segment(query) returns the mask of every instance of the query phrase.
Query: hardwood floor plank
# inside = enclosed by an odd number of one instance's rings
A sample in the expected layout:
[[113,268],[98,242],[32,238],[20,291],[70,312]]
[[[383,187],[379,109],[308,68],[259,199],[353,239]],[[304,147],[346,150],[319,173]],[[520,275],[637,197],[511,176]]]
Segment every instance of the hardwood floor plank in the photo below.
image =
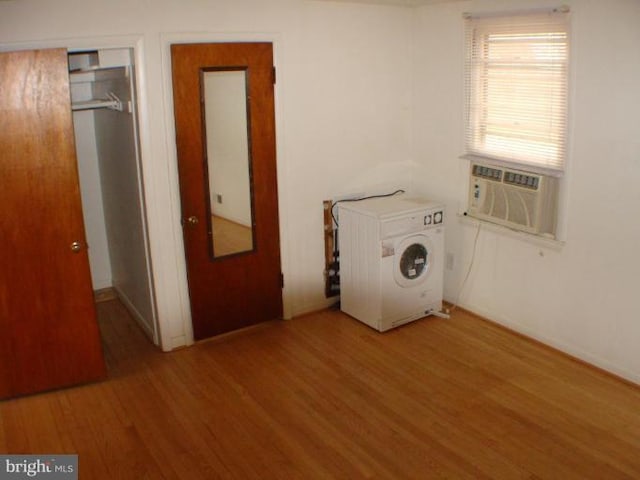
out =
[[291,320],[267,323],[262,327],[166,354],[152,346],[118,300],[98,304],[102,334],[110,377],[105,382],[0,402],[0,448],[8,453],[78,453],[82,479],[331,479],[335,478],[398,479],[410,478],[501,479],[640,479],[640,389],[463,311],[456,311],[450,320],[430,318],[381,334],[337,311],[325,311]]
[[[499,473],[514,475],[525,472],[520,471],[489,452],[484,456],[492,459],[488,464],[483,457],[480,462],[470,462],[465,458],[460,458],[457,453],[464,450],[466,458],[475,445],[467,436],[458,434],[456,422],[448,422],[441,411],[442,405],[450,405],[447,398],[443,404],[438,398],[441,394],[431,386],[434,378],[429,371],[425,370],[426,377],[421,377],[407,357],[407,371],[394,371],[391,377],[385,368],[389,361],[397,362],[402,360],[394,353],[390,355],[388,351],[380,351],[377,346],[370,351],[379,359],[369,358],[354,371],[352,378],[354,382],[363,382],[356,388],[362,392],[360,399],[354,399],[360,409],[370,406],[372,411],[367,413],[367,417],[375,419],[375,423],[385,424],[385,419],[390,419],[392,423],[403,427],[406,445],[401,446],[411,450],[412,445],[421,445],[423,458],[425,451],[433,455],[428,466],[422,465],[430,471],[437,471],[439,463],[448,457],[450,461],[447,467],[448,471],[464,466],[465,470],[458,470],[456,476],[460,478],[491,478],[482,473],[483,468],[492,475]],[[376,333],[366,330],[367,340],[375,340]],[[360,358],[364,346],[352,348]],[[339,362],[345,366],[353,362],[347,360]],[[393,452],[401,456],[403,452]],[[333,352],[334,359],[338,352]],[[376,399],[373,403],[368,398]]]
[[[233,370],[238,382],[242,382],[249,386],[247,392],[258,404],[263,406],[265,413],[288,440],[287,445],[288,449],[295,445],[301,446],[303,451],[311,453],[311,457],[307,459],[308,466],[317,472],[327,468],[331,472],[339,472],[347,478],[368,477],[373,474],[360,459],[362,453],[351,438],[361,438],[357,435],[352,436],[335,428],[324,413],[328,409],[335,415],[334,404],[324,405],[327,396],[317,391],[311,383],[300,376],[291,375],[289,365],[293,359],[288,353],[279,349],[276,353],[270,348],[262,349],[261,356],[253,356],[253,361]],[[342,452],[334,448],[335,443],[344,443],[347,447]],[[272,386],[276,384],[280,385],[275,393]],[[318,464],[317,458],[323,459],[323,464]],[[251,349],[259,348],[256,344]]]
[[[52,395],[36,395],[28,398],[28,402],[22,403],[20,415],[23,422],[27,429],[28,445],[28,451],[39,452],[48,452],[58,448],[65,443],[57,428],[56,427],[51,406],[55,401]],[[38,425],[37,430],[32,428],[31,425]]]
[[[207,379],[203,384],[208,387],[203,391],[205,402],[216,406],[211,412],[206,420],[206,425],[214,432],[223,432],[235,427],[227,425],[229,413],[233,415],[230,421],[243,429],[236,433],[243,436],[236,442],[254,450],[254,457],[262,466],[250,478],[259,478],[266,467],[266,472],[271,468],[270,463],[274,462],[283,475],[287,472],[286,478],[304,478],[304,471],[308,468],[321,468],[320,464],[302,448],[298,442],[293,441],[275,424],[263,405],[258,404],[250,393],[241,383],[237,382],[234,376],[229,374],[229,370],[244,365],[247,360],[240,350],[227,357],[228,364],[222,368],[220,356],[222,352],[216,352],[215,358],[207,363]],[[221,446],[226,460],[233,454],[234,442],[222,442]],[[300,461],[292,465],[289,460],[292,450]],[[265,453],[273,458],[266,460],[267,465],[263,465]],[[265,451],[263,445],[271,445],[272,451]],[[303,471],[298,471],[298,463],[302,463]],[[227,453],[230,444],[233,451]]]

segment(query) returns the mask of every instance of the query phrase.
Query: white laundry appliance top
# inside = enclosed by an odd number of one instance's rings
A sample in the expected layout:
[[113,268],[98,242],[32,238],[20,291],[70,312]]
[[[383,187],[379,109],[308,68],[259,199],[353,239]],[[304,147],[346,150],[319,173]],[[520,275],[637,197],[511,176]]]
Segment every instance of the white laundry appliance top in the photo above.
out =
[[361,213],[362,214],[382,219],[402,214],[409,214],[415,212],[421,212],[427,209],[444,209],[443,205],[426,199],[421,197],[409,197],[403,194],[399,194],[393,196],[367,199],[356,201],[351,201],[341,202],[339,207]]

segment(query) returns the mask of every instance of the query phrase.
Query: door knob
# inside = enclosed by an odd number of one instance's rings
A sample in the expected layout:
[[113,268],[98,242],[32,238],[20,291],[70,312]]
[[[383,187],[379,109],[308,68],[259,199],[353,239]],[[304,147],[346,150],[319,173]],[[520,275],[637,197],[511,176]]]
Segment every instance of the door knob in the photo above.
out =
[[195,216],[191,216],[187,218],[187,223],[192,224],[190,225],[195,225],[199,223],[199,221],[197,217]]
[[82,243],[77,241],[75,241],[71,243],[70,248],[73,253],[79,253],[82,249]]

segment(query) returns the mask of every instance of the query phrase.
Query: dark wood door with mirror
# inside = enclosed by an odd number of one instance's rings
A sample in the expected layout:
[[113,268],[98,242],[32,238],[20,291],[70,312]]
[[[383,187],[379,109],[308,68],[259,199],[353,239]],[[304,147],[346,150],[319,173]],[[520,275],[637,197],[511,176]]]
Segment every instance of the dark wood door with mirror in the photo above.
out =
[[194,336],[197,340],[282,317],[282,283],[280,257],[275,138],[273,49],[271,43],[215,43],[211,44],[175,44],[171,46],[174,107],[184,242]]
[[42,391],[103,378],[106,374],[96,316],[85,237],[73,131],[66,49],[0,53],[0,247],[0,398]]

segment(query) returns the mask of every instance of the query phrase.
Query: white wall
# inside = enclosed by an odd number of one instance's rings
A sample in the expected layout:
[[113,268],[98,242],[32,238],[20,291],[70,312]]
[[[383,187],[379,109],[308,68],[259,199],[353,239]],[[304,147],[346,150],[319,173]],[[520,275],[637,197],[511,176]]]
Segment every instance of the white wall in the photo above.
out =
[[[483,227],[479,235],[472,272],[460,298],[461,304],[469,309],[634,381],[640,382],[640,305],[637,301],[640,265],[638,208],[640,201],[640,133],[637,113],[640,103],[640,3],[636,0],[574,0],[566,3],[571,7],[573,67],[569,165],[566,205],[566,245],[558,248],[524,241],[510,234]],[[457,158],[463,151],[463,34],[462,13],[554,5],[548,2],[479,0],[421,7],[415,21],[415,158],[425,171],[424,190],[446,201],[450,213],[447,234],[447,250],[454,255],[455,267],[445,273],[445,297],[453,302],[457,298],[471,258],[477,226],[456,218],[466,181],[467,164]]]
[[136,43],[138,77],[145,88],[140,92],[141,108],[140,115],[145,189],[159,322],[165,350],[188,343],[191,334],[182,243],[170,82],[168,42],[174,40],[206,41],[211,39],[274,40],[278,80],[276,86],[276,116],[282,259],[285,278],[285,315],[290,316],[327,306],[328,302],[324,297],[322,200],[344,193],[404,186],[411,181],[411,80],[411,10],[398,6],[362,5],[300,0],[221,0],[217,1],[123,0],[58,0],[54,7],[46,0],[0,1],[0,44],[3,49],[38,45],[115,46],[120,35],[124,46]]
[[[74,130],[83,208],[83,213],[93,287],[94,291],[111,287],[111,270],[108,245],[104,220],[104,213],[96,146],[94,115],[92,111],[85,110],[73,112]],[[75,101],[91,99],[90,93],[86,97],[76,96],[72,95]]]
[[314,310],[329,304],[324,298],[324,271],[322,200],[345,194],[394,189],[410,180],[404,167],[411,160],[411,66],[410,9],[317,2],[301,2],[295,30],[286,39],[286,67],[279,90],[287,97],[283,112],[286,139],[287,179],[286,200],[290,218],[288,260],[292,267],[284,283],[293,289],[293,314]]
[[[98,164],[94,116],[93,111],[87,110],[73,111],[74,134],[83,208],[83,217],[90,264],[93,289],[98,290],[111,287],[111,269],[104,217],[104,212],[100,182],[100,174]],[[91,85],[84,76],[79,82],[71,78],[70,90],[72,102],[88,101],[92,99],[93,94]]]

